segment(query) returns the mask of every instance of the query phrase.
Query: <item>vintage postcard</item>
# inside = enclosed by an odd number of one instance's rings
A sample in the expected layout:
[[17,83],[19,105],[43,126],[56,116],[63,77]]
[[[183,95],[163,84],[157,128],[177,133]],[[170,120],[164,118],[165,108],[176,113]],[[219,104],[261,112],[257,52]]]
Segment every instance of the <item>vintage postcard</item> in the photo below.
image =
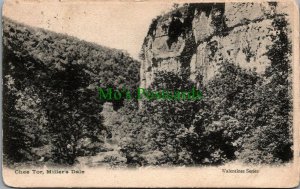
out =
[[297,1],[291,0],[250,0],[246,1],[208,0],[144,0],[5,0],[3,7],[2,23],[3,29],[3,55],[2,59],[3,99],[2,115],[3,131],[3,179],[5,184],[12,187],[198,187],[287,188],[296,187],[299,183],[299,131],[300,107],[299,94],[300,90],[299,59],[299,14]]

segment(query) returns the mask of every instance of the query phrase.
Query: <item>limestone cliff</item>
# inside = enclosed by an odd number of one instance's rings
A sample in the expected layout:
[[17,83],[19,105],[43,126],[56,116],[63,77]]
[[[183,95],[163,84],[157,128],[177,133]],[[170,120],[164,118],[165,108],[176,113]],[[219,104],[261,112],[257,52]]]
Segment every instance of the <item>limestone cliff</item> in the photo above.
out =
[[256,70],[258,74],[263,74],[271,62],[268,58],[267,53],[274,40],[271,36],[276,36],[276,30],[272,24],[275,18],[282,17],[287,17],[284,4],[276,3],[266,3],[212,3],[186,4],[164,15],[160,16],[153,20],[143,44],[141,52],[141,58],[143,59],[140,70],[140,86],[145,88],[149,87],[158,71],[164,71],[176,73],[176,74],[187,73],[189,79],[199,84],[205,84],[217,74],[220,66],[225,63],[231,63],[238,65],[242,68]]

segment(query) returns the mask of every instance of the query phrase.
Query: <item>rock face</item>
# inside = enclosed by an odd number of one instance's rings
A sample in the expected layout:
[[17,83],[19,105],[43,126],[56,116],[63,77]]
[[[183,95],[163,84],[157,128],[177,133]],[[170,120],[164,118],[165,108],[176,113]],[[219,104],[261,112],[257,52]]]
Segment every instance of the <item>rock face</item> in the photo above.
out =
[[189,74],[189,79],[199,84],[205,84],[217,74],[220,66],[225,63],[232,63],[246,69],[254,69],[260,74],[264,73],[265,69],[269,66],[271,61],[267,58],[267,53],[274,40],[270,37],[276,32],[272,24],[274,19],[278,16],[284,16],[284,5],[276,3],[203,3],[201,4],[191,4],[185,5],[153,20],[141,50],[141,58],[143,59],[140,70],[140,87],[145,88],[149,87],[155,77],[155,73],[162,71],[171,72],[178,74],[185,73]]

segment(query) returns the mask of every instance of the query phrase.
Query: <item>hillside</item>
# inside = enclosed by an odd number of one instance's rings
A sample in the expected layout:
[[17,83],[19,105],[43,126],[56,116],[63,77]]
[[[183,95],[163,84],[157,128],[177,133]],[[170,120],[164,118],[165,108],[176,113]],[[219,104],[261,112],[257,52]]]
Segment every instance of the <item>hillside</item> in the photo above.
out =
[[[128,54],[121,51],[82,41],[73,37],[23,25],[4,17],[3,24],[3,52],[4,56],[3,63],[4,95],[4,153],[7,161],[19,162],[42,159],[57,163],[73,163],[77,156],[92,154],[103,149],[102,144],[106,129],[102,123],[101,111],[103,102],[98,99],[98,87],[107,87],[120,88],[124,86],[136,89],[139,83],[139,63],[131,58]],[[122,102],[113,102],[116,109],[122,107]]]

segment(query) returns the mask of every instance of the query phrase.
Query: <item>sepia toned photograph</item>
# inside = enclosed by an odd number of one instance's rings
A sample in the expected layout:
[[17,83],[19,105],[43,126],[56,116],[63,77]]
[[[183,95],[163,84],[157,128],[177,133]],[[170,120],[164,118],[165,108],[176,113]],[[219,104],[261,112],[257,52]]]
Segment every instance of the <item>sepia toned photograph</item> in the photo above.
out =
[[198,1],[169,1],[39,0],[6,0],[3,6],[2,26],[3,38],[2,76],[3,82],[3,158],[3,178],[6,185],[14,187],[295,187],[299,184],[299,37],[299,19],[297,1],[218,1],[214,2]]

